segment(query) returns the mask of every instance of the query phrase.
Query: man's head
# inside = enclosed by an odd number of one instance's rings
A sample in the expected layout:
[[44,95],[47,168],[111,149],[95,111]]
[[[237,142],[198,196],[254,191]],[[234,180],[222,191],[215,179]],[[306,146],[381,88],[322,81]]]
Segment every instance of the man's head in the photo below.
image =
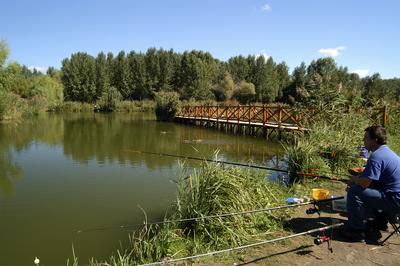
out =
[[374,151],[380,147],[382,145],[386,144],[387,137],[386,136],[386,131],[384,127],[380,126],[371,126],[365,129],[364,139],[364,143],[365,147],[369,150]]

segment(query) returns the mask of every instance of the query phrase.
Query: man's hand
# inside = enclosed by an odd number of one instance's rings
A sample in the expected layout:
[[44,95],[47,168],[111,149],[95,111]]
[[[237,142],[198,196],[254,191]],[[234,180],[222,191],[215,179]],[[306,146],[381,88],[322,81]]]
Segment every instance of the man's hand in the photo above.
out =
[[369,187],[372,181],[371,180],[360,175],[352,175],[347,183],[348,187],[352,185],[358,185],[364,188],[365,188]]

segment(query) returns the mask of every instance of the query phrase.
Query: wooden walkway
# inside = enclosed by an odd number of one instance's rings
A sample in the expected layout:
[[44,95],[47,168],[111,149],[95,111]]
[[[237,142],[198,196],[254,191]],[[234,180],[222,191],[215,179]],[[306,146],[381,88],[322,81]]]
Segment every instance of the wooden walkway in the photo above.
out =
[[[268,106],[270,105],[237,105],[235,106],[183,106],[179,113],[174,117],[178,122],[187,123],[208,127],[213,127],[217,129],[252,135],[262,135],[267,138],[274,133],[280,136],[282,131],[290,131],[296,134],[309,130],[304,126],[313,121],[318,112],[312,109],[306,110],[296,110],[292,108],[280,105]],[[387,109],[386,106],[378,111],[374,116],[382,116],[382,124],[386,126],[387,116]]]
[[[249,133],[252,135],[260,134],[261,130],[263,135],[267,137],[273,132],[278,133],[282,130],[297,131],[302,132],[308,129],[303,126],[303,116],[300,115],[293,110],[282,106],[270,106],[264,105],[260,106],[250,105],[239,105],[237,106],[227,106],[223,107],[215,106],[184,106],[176,116],[176,120],[186,123],[195,123],[193,124],[209,127],[215,127],[219,129],[225,129],[226,131],[243,132],[243,134]],[[308,116],[312,115],[310,112]]]

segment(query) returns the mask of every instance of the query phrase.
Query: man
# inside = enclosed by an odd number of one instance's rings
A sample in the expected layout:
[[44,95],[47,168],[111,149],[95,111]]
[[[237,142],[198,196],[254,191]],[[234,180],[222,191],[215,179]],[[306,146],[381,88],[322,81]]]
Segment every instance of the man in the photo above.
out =
[[351,177],[348,184],[347,195],[347,201],[348,223],[345,228],[345,236],[353,241],[365,241],[365,235],[366,225],[364,221],[366,211],[370,210],[376,213],[382,212],[391,214],[400,213],[400,157],[389,148],[386,144],[386,131],[384,127],[378,126],[372,126],[365,129],[364,140],[364,144],[367,149],[372,152],[362,173]]

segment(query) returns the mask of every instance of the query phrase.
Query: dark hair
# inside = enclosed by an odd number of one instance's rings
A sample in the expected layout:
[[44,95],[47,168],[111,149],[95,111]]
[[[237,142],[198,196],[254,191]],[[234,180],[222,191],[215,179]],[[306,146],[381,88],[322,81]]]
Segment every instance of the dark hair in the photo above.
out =
[[386,144],[387,138],[386,134],[386,130],[384,127],[380,126],[370,126],[365,129],[365,132],[367,132],[370,139],[375,139],[378,144],[382,145]]

